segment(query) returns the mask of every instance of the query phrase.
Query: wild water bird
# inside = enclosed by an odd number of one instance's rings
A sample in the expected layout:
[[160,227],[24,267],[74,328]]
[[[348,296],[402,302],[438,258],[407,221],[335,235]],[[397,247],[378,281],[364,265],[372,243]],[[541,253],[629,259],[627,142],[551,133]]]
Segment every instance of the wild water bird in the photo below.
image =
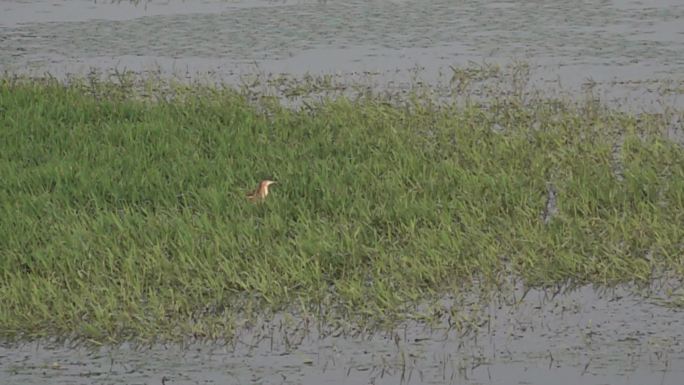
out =
[[252,202],[260,202],[264,200],[268,194],[268,190],[269,186],[277,182],[268,180],[267,180],[262,180],[259,184],[256,190],[248,194],[247,193],[247,198]]

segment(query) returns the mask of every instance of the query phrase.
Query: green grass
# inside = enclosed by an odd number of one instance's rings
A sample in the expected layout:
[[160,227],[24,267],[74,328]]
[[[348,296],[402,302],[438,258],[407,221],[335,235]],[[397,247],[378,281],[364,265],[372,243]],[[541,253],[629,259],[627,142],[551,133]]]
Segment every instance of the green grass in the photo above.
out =
[[[483,105],[436,106],[418,98],[412,104],[392,106],[379,97],[331,100],[301,112],[272,105],[256,108],[233,90],[195,86],[174,90],[175,99],[156,101],[114,84],[64,86],[54,82],[4,80],[0,83],[0,329],[4,338],[66,336],[98,342],[191,336],[226,337],[251,313],[293,305],[312,311],[319,309],[344,317],[392,317],[406,303],[480,282],[491,283],[512,274],[530,285],[550,285],[564,282],[609,284],[648,281],[663,271],[681,278],[684,267],[684,148],[665,138],[666,119],[658,115],[632,115],[592,106],[540,100],[524,104],[506,98]],[[265,177],[279,181],[264,205],[250,205],[243,195]],[[549,183],[556,187],[558,212],[546,225],[543,220]]]

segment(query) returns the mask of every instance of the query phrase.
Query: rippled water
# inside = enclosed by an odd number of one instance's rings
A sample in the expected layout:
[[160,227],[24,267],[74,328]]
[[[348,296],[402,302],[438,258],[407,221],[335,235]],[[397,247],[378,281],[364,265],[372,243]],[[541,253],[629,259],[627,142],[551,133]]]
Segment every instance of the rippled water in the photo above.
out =
[[321,334],[317,328],[295,318],[291,327],[282,327],[283,318],[263,321],[257,327],[241,332],[236,342],[223,346],[200,344],[187,346],[157,345],[148,350],[134,350],[127,346],[101,349],[94,351],[30,344],[19,347],[0,348],[0,383],[17,384],[311,384],[554,384],[559,385],[592,384],[665,384],[680,385],[684,376],[684,313],[680,310],[663,307],[623,289],[600,292],[590,286],[554,297],[552,292],[531,291],[521,301],[521,291],[505,300],[491,302],[480,312],[474,310],[478,305],[478,299],[464,301],[444,300],[444,309],[475,317],[475,326],[462,329],[452,328],[448,317],[431,326],[411,321],[387,333],[341,333],[330,329]]
[[185,74],[210,73],[232,82],[238,75],[258,71],[295,74],[372,71],[387,79],[399,70],[421,67],[428,78],[450,65],[461,65],[471,61],[505,63],[515,59],[532,62],[534,75],[545,81],[560,81],[561,85],[572,88],[590,79],[629,90],[639,84],[641,93],[655,92],[655,82],[665,80],[684,83],[684,2],[677,0],[638,1],[631,0],[549,1],[422,0],[278,1],[190,1],[142,2],[137,5],[125,2],[107,3],[78,0],[65,2],[8,0],[0,4],[0,68],[6,71],[40,74],[46,71],[58,76],[68,73],[85,73],[94,68],[103,71],[127,69],[141,71],[159,68],[166,73]]

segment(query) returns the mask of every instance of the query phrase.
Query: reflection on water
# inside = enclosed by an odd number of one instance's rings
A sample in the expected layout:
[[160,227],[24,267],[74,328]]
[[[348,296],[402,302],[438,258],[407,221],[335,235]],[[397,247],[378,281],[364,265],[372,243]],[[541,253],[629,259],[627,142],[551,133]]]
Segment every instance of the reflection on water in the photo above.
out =
[[[521,290],[480,308],[481,301],[475,298],[441,300],[439,307],[445,314],[439,322],[430,326],[416,322],[407,322],[390,332],[376,333],[331,328],[322,331],[301,319],[296,319],[284,328],[283,318],[263,321],[256,327],[241,332],[236,341],[223,346],[208,344],[155,346],[150,350],[137,351],[128,347],[102,349],[92,352],[84,349],[50,348],[34,344],[0,350],[1,363],[0,382],[23,384],[161,384],[163,379],[166,384],[368,384],[551,384],[680,384],[684,374],[684,319],[682,311],[654,304],[651,299],[633,295],[626,289],[598,292],[589,286],[554,297],[552,292],[532,291],[523,297]],[[456,314],[461,321],[472,319],[472,326],[460,328],[455,325]]]

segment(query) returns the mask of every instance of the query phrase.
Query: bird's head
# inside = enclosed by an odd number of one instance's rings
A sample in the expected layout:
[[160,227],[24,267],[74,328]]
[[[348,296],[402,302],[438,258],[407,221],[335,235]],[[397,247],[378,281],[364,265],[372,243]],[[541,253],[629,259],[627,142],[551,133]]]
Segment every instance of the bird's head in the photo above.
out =
[[260,182],[259,187],[259,191],[266,192],[267,194],[269,186],[277,182],[270,180],[264,180]]

